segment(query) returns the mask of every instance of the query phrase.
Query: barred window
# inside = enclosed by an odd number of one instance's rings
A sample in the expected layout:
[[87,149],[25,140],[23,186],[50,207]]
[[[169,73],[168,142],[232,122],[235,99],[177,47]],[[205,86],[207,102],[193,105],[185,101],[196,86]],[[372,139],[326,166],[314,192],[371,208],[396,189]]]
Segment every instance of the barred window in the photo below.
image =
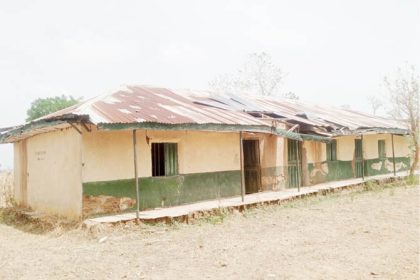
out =
[[337,144],[336,140],[332,140],[331,142],[326,144],[326,147],[327,161],[333,161],[337,160]]

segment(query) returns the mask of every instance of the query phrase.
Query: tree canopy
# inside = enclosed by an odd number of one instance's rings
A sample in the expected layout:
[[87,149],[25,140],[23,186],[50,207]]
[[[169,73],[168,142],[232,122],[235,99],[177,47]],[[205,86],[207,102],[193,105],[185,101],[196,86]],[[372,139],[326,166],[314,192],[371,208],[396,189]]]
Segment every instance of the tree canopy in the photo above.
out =
[[26,121],[31,121],[46,115],[60,110],[69,107],[78,103],[82,99],[69,96],[63,95],[59,96],[44,98],[39,98],[33,101],[30,107],[27,111],[27,116]]
[[265,96],[280,96],[292,99],[298,99],[298,96],[292,92],[286,92],[288,93],[281,92],[281,85],[285,76],[281,68],[274,63],[272,57],[263,51],[262,53],[253,53],[249,55],[247,60],[235,73],[220,75],[210,82],[209,85],[215,92],[220,92],[234,94],[250,93]]

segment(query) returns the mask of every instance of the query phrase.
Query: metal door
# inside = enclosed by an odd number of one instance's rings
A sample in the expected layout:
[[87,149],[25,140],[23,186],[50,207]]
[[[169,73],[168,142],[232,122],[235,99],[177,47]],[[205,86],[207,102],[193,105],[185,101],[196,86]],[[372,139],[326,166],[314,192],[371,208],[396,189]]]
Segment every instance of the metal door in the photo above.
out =
[[296,140],[288,139],[287,144],[288,157],[287,176],[287,184],[289,188],[297,188],[301,183],[301,178],[300,174],[301,168],[301,144],[300,142]]
[[363,159],[362,140],[360,139],[355,139],[355,177],[357,177],[358,178],[363,176]]

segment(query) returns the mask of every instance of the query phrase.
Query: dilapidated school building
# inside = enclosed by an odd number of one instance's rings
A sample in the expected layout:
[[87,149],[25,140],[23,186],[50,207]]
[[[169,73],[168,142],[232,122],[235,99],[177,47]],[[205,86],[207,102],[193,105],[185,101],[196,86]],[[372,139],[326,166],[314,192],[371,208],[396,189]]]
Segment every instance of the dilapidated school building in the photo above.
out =
[[329,181],[391,173],[408,169],[410,163],[408,142],[404,136],[408,132],[402,124],[392,121],[348,110],[279,98],[237,97],[226,95],[217,95],[206,92],[139,86],[130,86],[108,95],[98,97],[41,118],[21,126],[0,130],[0,143],[14,143],[15,200],[19,203],[38,211],[56,214],[75,219],[95,214],[129,211],[135,207],[138,199],[140,209],[147,209],[170,206],[266,191],[278,191],[288,188],[302,187]]

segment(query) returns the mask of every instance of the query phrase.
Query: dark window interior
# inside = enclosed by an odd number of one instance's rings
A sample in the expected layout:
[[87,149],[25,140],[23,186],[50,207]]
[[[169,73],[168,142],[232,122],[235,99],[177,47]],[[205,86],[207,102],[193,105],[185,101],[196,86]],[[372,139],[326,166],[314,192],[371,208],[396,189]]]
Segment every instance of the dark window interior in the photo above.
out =
[[379,158],[386,158],[385,141],[386,140],[378,140],[378,152]]
[[327,161],[336,161],[337,159],[337,145],[336,140],[332,140],[331,142],[326,144]]
[[178,174],[177,148],[177,143],[152,143],[152,176],[170,176]]

